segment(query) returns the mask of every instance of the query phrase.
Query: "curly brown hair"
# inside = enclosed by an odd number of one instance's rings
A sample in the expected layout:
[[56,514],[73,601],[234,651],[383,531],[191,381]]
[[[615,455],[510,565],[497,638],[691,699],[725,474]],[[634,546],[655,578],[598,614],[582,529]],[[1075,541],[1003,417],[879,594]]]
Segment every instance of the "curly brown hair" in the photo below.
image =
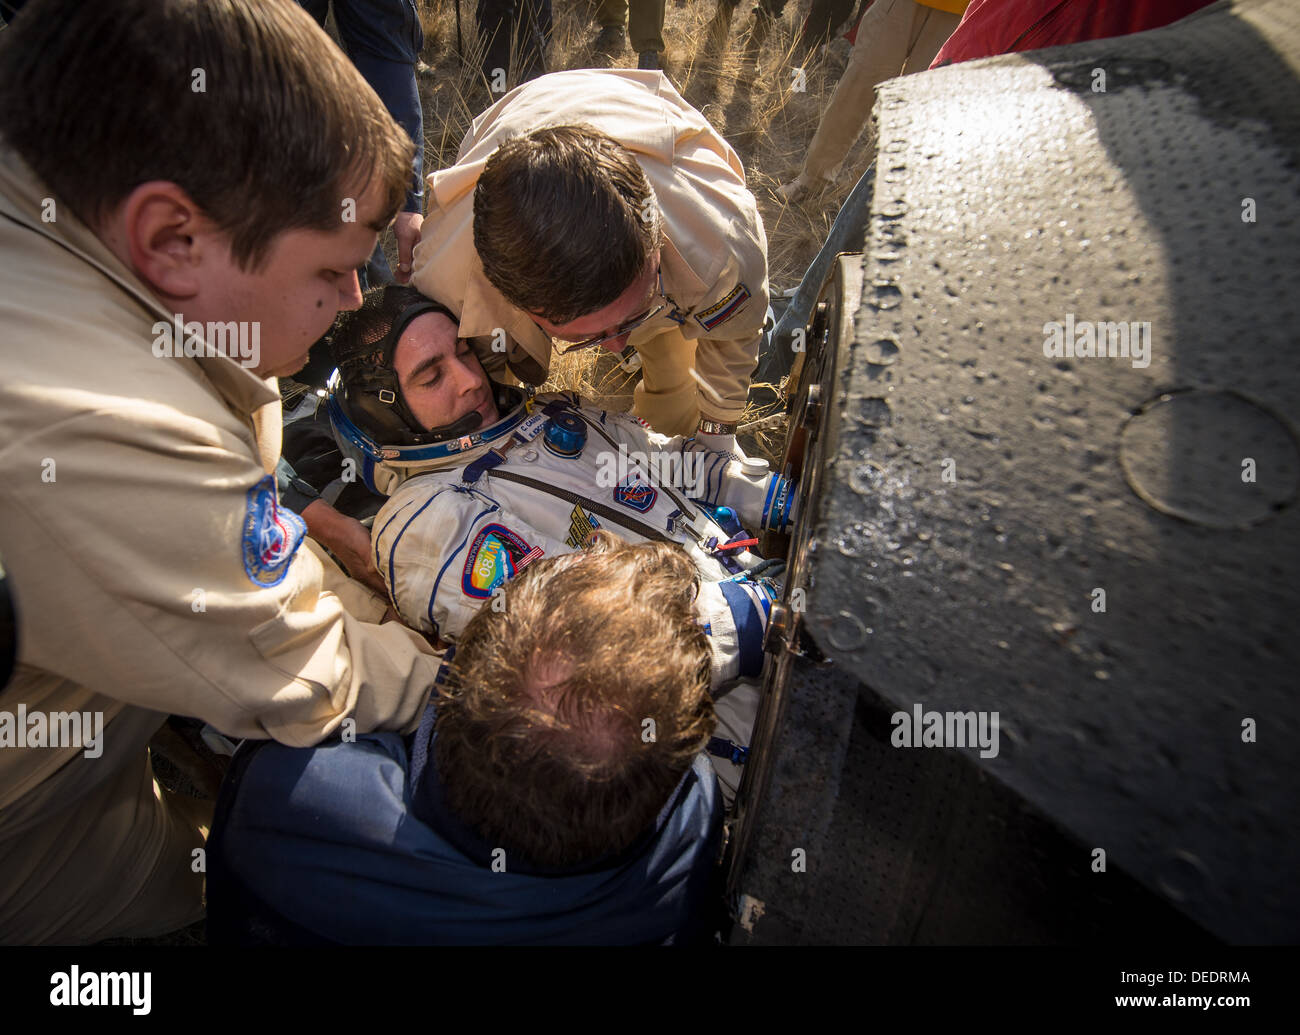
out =
[[485,839],[537,866],[569,866],[621,852],[647,831],[697,754],[704,748],[716,722],[709,692],[710,650],[694,614],[697,572],[687,553],[675,544],[649,542],[632,545],[602,530],[588,551],[538,560],[507,585],[501,611],[486,605],[469,623],[457,647],[450,678],[438,699],[434,756],[449,807]]
[[506,141],[489,157],[474,192],[474,243],[487,278],[513,306],[556,324],[564,324],[610,305],[643,273],[662,240],[661,215],[651,187],[635,156],[614,139],[588,125],[540,128]]

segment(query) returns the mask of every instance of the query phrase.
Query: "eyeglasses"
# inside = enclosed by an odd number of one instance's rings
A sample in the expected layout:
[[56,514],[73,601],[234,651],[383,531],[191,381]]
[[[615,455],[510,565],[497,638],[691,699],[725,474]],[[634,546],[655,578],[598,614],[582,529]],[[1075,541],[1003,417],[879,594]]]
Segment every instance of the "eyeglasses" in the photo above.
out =
[[610,333],[576,342],[558,350],[560,355],[588,349],[626,334],[647,322],[674,303],[663,294],[662,285],[662,269],[657,272],[657,286],[655,292],[651,295],[649,307],[642,313],[624,322]]

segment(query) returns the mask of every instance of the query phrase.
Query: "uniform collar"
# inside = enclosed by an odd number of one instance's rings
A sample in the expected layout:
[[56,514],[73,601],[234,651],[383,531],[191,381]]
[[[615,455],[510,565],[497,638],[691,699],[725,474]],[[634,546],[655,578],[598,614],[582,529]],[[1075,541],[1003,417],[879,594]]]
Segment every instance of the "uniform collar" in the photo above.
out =
[[[429,177],[431,204],[448,210],[465,195],[471,194],[491,154],[522,125],[531,128],[568,124],[572,120],[567,110],[555,115],[555,91],[561,90],[567,95],[579,94],[588,84],[592,95],[601,96],[615,115],[627,110],[629,116],[619,126],[618,141],[633,153],[641,153],[669,166],[673,164],[680,128],[670,119],[666,103],[663,118],[645,118],[645,102],[624,90],[610,91],[609,78],[614,77],[658,97],[677,96],[671,83],[661,71],[580,69],[558,73],[518,86],[474,120],[465,139],[474,142],[451,168],[433,172]],[[504,133],[495,124],[504,117],[510,126]]]
[[[0,137],[0,216],[51,241],[96,270],[141,306],[142,314],[171,324],[175,317],[140,280],[61,199],[55,199],[57,220],[44,223],[40,217],[45,201],[53,196],[21,157],[4,139]],[[225,355],[175,358],[170,361],[195,364],[221,397],[236,411],[248,415],[279,398],[275,379],[263,379]],[[152,347],[153,338],[149,333],[141,333],[138,347],[147,350]]]
[[510,386],[496,386],[498,405],[507,397],[517,400],[490,426],[467,436],[442,443],[419,446],[397,446],[380,444],[357,426],[346,413],[336,390],[328,397],[326,406],[334,433],[347,454],[352,452],[366,470],[368,482],[375,491],[390,497],[405,482],[420,475],[465,467],[494,448],[502,447],[509,442],[517,426],[532,413],[531,397],[521,389]]
[[491,337],[502,323],[501,313],[507,314],[504,329],[511,338],[520,343],[532,358],[547,366],[551,349],[551,338],[524,312],[514,307],[486,278],[476,252],[467,282],[461,316],[460,333],[463,337]]

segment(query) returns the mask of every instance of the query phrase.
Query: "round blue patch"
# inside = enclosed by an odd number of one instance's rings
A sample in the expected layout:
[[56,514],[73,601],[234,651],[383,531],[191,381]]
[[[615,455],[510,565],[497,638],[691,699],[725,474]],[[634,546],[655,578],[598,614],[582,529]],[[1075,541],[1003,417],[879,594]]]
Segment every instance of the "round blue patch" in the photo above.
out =
[[279,505],[274,478],[267,476],[247,492],[241,547],[244,568],[251,581],[259,587],[271,587],[279,584],[287,574],[291,560],[306,532],[305,523],[296,513]]

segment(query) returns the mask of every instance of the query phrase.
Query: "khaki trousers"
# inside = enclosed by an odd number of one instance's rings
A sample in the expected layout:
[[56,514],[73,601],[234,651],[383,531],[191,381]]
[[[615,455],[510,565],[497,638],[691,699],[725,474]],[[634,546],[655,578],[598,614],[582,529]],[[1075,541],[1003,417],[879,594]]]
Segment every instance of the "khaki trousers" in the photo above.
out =
[[[62,808],[44,809],[42,801],[21,799],[11,808],[29,812],[30,822],[13,823],[0,842],[0,944],[83,944],[119,937],[151,937],[181,928],[203,918],[203,872],[195,872],[194,849],[203,848],[214,804],[166,792],[155,782],[148,749],[135,752],[119,769],[90,792]],[[34,799],[45,789],[44,785],[25,798]]]
[[665,0],[600,0],[596,15],[597,23],[603,27],[620,27],[627,21],[629,38],[633,50],[638,53],[649,51],[664,52],[665,46],[662,34],[665,16]]
[[[804,178],[831,178],[831,172],[844,160],[864,128],[869,124],[874,104],[876,86],[888,79],[926,69],[961,21],[961,16],[940,11],[909,0],[876,0],[861,20],[851,58],[822,117],[803,164]],[[863,169],[875,158],[875,144],[873,139]]]

